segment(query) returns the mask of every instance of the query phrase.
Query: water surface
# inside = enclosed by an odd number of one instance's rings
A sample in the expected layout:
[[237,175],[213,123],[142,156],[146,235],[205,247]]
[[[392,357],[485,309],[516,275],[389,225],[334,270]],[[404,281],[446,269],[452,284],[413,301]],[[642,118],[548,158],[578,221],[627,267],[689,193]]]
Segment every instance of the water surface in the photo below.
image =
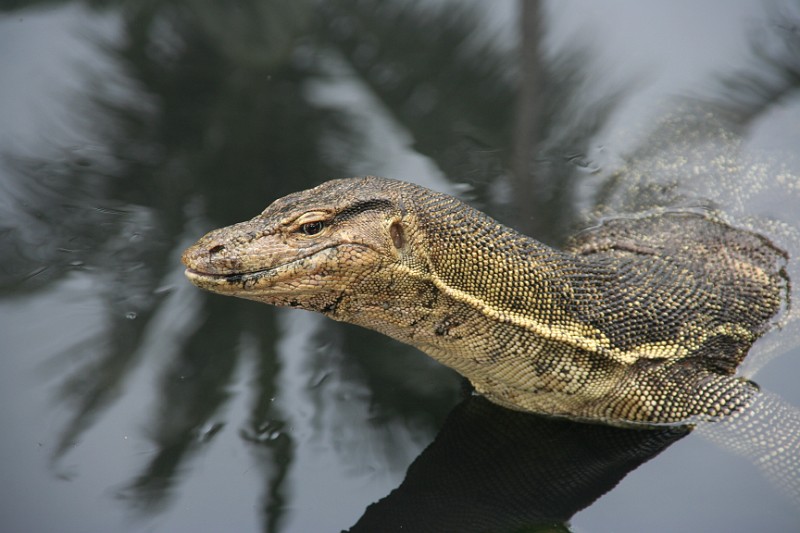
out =
[[[688,104],[723,115],[746,149],[768,155],[771,168],[792,164],[800,139],[798,5],[747,0],[644,5],[634,1],[543,3],[492,2],[492,7],[454,2],[241,2],[234,8],[182,2],[19,1],[0,7],[0,334],[0,416],[4,429],[0,444],[5,495],[0,501],[0,524],[8,531],[341,531],[386,509],[368,506],[398,488],[415,458],[407,481],[440,479],[463,466],[467,490],[450,492],[439,502],[444,510],[476,509],[496,481],[488,473],[509,470],[494,493],[501,494],[517,463],[483,463],[459,442],[508,428],[507,450],[534,439],[544,442],[525,470],[540,487],[571,460],[590,471],[599,460],[584,443],[607,443],[607,451],[631,451],[608,459],[602,475],[573,484],[570,494],[552,503],[549,492],[530,494],[529,519],[576,531],[791,531],[800,529],[798,505],[746,459],[697,435],[652,434],[644,438],[535,418],[513,417],[464,396],[461,378],[412,349],[375,334],[315,316],[201,293],[183,279],[179,253],[207,230],[249,218],[276,198],[330,178],[370,173],[403,179],[453,193],[545,242],[558,244],[582,220],[600,180],[658,138],[648,136],[659,117]],[[780,354],[750,363],[756,382],[788,404],[800,407],[800,350],[776,333]],[[790,196],[776,194],[730,209],[755,215],[792,211]],[[400,512],[424,514],[418,491],[403,489]],[[571,517],[569,527],[547,517]]]

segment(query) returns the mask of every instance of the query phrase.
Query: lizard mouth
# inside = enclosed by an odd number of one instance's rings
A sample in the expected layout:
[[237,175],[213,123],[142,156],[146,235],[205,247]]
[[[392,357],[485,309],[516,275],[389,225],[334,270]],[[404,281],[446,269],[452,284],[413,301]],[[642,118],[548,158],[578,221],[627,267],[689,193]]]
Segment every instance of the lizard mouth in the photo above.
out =
[[213,273],[201,270],[191,267],[186,268],[185,273],[186,277],[193,281],[209,282],[216,283],[227,283],[234,284],[254,281],[265,277],[277,275],[279,271],[287,269],[299,264],[330,248],[328,247],[313,253],[288,261],[284,263],[266,268],[241,272],[221,273]]
[[236,287],[250,289],[259,284],[260,280],[267,279],[283,280],[281,274],[284,273],[288,276],[296,277],[314,274],[318,267],[309,263],[314,257],[337,248],[343,245],[365,247],[354,243],[337,243],[317,250],[313,252],[280,264],[261,269],[257,269],[238,272],[215,273],[196,268],[196,265],[187,265],[184,274],[191,282],[200,287],[212,290],[224,290],[228,287],[235,291]]
[[186,268],[184,272],[185,276],[192,281],[213,282],[219,282],[236,283],[259,278],[276,268],[280,268],[280,266],[273,268],[249,272],[222,274],[209,273],[192,268]]

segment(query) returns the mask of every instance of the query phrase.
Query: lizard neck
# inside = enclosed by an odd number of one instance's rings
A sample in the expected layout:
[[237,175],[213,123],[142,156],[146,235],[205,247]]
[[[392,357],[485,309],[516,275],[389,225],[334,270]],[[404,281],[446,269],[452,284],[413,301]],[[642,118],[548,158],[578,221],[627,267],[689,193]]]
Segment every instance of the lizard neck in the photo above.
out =
[[424,236],[430,278],[441,290],[463,299],[470,300],[500,317],[532,319],[546,311],[549,316],[545,319],[550,323],[566,318],[576,296],[572,281],[579,273],[581,265],[572,254],[556,250],[501,224],[490,217],[464,204],[428,196],[419,212],[418,224]]
[[413,205],[404,218],[408,236],[407,248],[401,251],[399,261],[368,280],[371,288],[354,290],[345,315],[334,317],[374,329],[418,348],[469,377],[486,364],[524,354],[529,359],[540,351],[558,348],[560,352],[597,349],[593,341],[600,333],[573,317],[576,294],[572,283],[580,273],[581,264],[572,254],[555,250],[500,224],[486,215],[450,197],[429,193],[412,199]]

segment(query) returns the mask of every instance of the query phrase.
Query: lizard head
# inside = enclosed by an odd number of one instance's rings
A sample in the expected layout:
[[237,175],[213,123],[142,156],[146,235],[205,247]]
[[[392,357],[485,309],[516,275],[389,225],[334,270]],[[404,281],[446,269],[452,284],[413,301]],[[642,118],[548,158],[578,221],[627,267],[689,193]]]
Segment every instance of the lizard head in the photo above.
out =
[[[385,272],[400,263],[408,244],[404,218],[407,214],[403,197],[403,183],[381,178],[368,177],[329,181],[315,188],[289,195],[276,201],[251,220],[212,231],[186,250],[182,257],[188,279],[198,287],[217,293],[245,298],[279,306],[287,306],[322,312],[341,320],[347,320],[348,301],[362,283],[375,283],[375,279],[386,279]],[[370,275],[381,269],[385,275]]]

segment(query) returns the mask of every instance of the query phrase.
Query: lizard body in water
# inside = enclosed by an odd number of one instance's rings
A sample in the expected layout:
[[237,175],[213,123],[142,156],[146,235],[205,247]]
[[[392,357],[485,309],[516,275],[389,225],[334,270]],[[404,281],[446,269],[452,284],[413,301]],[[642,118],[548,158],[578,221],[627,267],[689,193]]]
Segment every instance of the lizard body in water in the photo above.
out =
[[697,212],[662,212],[612,220],[575,236],[564,250],[556,250],[524,236],[450,196],[407,183],[376,177],[336,180],[281,198],[252,220],[210,232],[183,253],[186,275],[198,287],[222,294],[319,312],[329,317],[373,329],[414,346],[467,377],[478,391],[494,402],[513,409],[619,424],[679,423],[728,415],[749,404],[756,387],[733,374],[754,341],[765,332],[781,307],[787,282],[782,270],[786,254],[757,234],[728,226],[710,215]]

